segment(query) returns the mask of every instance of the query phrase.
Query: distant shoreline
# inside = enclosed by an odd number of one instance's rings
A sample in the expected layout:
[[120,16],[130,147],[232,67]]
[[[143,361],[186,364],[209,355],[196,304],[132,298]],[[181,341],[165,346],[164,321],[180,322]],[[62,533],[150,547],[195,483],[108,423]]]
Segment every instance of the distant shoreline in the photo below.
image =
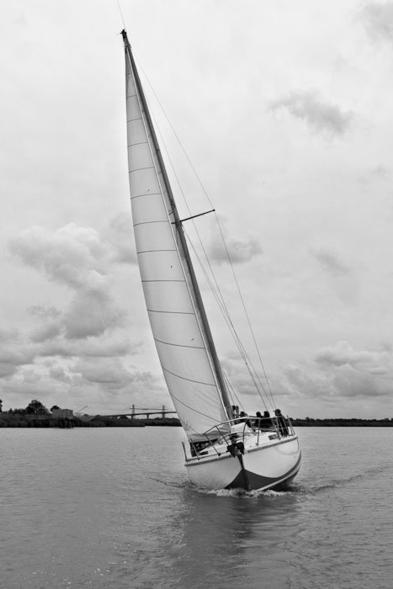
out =
[[[178,418],[160,417],[145,419],[140,418],[112,417],[103,415],[76,417],[78,416],[66,417],[58,417],[43,415],[27,415],[0,413],[0,428],[55,428],[70,429],[76,427],[151,427],[157,426],[166,427],[182,427]],[[308,418],[294,418],[290,420],[295,428],[300,427],[393,427],[393,418],[375,419],[345,418],[330,418],[320,419],[306,417]]]
[[90,428],[99,427],[138,427],[153,426],[180,427],[180,421],[176,418],[159,417],[155,418],[143,419],[136,418],[132,419],[124,417],[117,418],[103,415],[76,417],[78,416],[64,417],[56,417],[48,415],[28,415],[0,413],[0,428],[53,428],[70,429],[76,427]]
[[304,418],[294,419],[290,419],[294,427],[346,427],[356,427],[360,426],[365,427],[393,427],[393,418],[375,419],[345,418],[327,418],[323,419],[309,418],[302,419]]

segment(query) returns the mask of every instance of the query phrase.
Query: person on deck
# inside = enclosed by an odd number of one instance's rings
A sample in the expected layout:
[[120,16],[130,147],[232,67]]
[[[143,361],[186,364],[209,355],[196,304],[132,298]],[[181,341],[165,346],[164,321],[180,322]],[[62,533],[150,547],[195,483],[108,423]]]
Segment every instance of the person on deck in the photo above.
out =
[[254,427],[261,429],[262,427],[262,423],[263,417],[260,411],[256,411],[256,418],[257,418],[254,423]]
[[263,416],[263,427],[267,429],[271,429],[273,427],[273,423],[271,418],[270,415],[269,411],[265,410]]
[[282,414],[280,409],[276,409],[275,411],[275,415],[277,419],[277,423],[279,428],[280,434],[284,437],[288,436],[289,430],[288,431],[288,426],[286,420]]
[[239,415],[239,421],[242,422],[246,423],[248,427],[252,427],[251,422],[248,415],[245,411],[241,411]]
[[237,419],[239,416],[239,407],[235,405],[233,405],[231,406],[232,412],[232,417],[233,419]]

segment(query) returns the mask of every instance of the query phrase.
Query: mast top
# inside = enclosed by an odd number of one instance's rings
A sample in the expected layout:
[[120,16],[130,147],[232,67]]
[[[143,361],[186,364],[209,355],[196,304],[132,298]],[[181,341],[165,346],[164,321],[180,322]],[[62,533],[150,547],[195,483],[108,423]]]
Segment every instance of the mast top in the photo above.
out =
[[125,45],[129,47],[130,45],[128,38],[127,33],[125,29],[122,29],[121,34]]

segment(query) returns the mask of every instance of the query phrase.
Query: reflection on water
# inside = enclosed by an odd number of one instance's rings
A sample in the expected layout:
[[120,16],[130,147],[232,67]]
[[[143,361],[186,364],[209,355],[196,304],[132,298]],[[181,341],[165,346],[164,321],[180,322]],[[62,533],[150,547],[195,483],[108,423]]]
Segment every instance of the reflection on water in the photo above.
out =
[[392,587],[393,517],[393,429],[349,428],[306,428],[300,432],[304,458],[302,470],[288,492],[201,491],[187,484],[180,444],[181,431],[175,427],[60,431],[0,430],[0,517],[1,586],[5,589],[55,589],[65,587],[103,589],[202,588],[281,589],[287,587],[298,589],[363,589]]
[[[258,576],[270,582],[278,578],[285,579],[287,573],[281,569],[286,563],[281,559],[299,526],[296,514],[299,507],[299,497],[295,490],[287,492],[243,493],[228,491],[206,493],[186,486],[183,492],[183,511],[174,518],[167,536],[175,529],[182,531],[181,546],[176,557],[171,562],[172,579],[177,581],[179,587],[204,587],[208,585],[215,587],[223,586],[229,570],[231,584],[245,582],[248,587],[258,586]],[[276,565],[281,567],[280,573],[276,569]]]

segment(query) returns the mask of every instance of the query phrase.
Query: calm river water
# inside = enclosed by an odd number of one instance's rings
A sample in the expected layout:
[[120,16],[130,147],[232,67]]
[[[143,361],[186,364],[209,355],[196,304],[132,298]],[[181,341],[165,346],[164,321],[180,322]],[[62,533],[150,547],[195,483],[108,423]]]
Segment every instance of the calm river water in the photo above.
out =
[[234,492],[207,493],[191,488],[187,483],[180,444],[182,429],[157,427],[132,429],[76,429],[72,430],[0,429],[0,587],[6,589],[55,589],[64,587],[101,589],[146,588],[267,588],[392,589],[393,583],[393,429],[355,428],[299,428],[304,458],[302,470],[290,491],[283,493],[266,492],[240,496]]

